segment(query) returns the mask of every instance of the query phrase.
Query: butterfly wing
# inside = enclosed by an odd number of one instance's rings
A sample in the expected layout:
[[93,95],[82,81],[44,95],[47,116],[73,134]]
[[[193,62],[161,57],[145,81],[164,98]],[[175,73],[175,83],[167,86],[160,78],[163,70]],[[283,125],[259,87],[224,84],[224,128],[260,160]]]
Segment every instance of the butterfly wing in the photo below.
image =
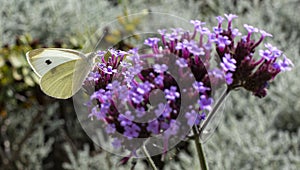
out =
[[91,66],[86,58],[82,59],[72,60],[64,63],[53,68],[44,74],[41,79],[40,84],[42,91],[48,95],[55,98],[64,99],[70,98],[72,96],[81,88],[83,82],[88,74],[90,70]]
[[42,48],[38,49],[32,50],[26,53],[26,57],[28,62],[36,74],[40,77],[41,77],[50,70],[63,63],[65,63],[74,60],[85,58],[84,54],[78,51],[69,49],[57,48]]

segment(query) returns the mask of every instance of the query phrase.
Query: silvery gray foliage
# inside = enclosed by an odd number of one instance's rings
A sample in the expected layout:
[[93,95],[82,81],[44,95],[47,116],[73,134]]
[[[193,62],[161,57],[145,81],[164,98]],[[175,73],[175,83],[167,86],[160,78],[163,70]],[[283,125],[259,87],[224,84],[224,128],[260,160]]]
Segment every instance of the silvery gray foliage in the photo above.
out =
[[[211,169],[300,169],[300,160],[299,146],[300,140],[300,116],[299,112],[300,108],[299,96],[300,92],[298,76],[300,76],[299,48],[300,18],[297,13],[300,2],[296,0],[279,1],[273,0],[266,0],[238,1],[235,6],[231,0],[196,1],[192,0],[180,1],[157,1],[139,0],[127,6],[133,12],[138,12],[143,9],[149,9],[156,12],[170,13],[188,19],[198,19],[209,22],[214,20],[211,16],[226,13],[235,13],[240,17],[237,21],[241,28],[245,22],[268,31],[275,36],[271,41],[284,50],[286,55],[292,59],[296,68],[289,73],[279,76],[270,91],[268,96],[262,100],[258,100],[241,90],[232,93],[226,102],[226,107],[222,121],[217,131],[204,146]],[[83,31],[83,25],[89,28],[96,27],[121,14],[120,7],[111,7],[107,1],[78,1],[65,1],[55,0],[49,1],[1,0],[0,13],[0,20],[1,24],[0,31],[1,43],[11,43],[16,35],[28,32],[37,37],[41,37],[49,42],[57,38]],[[28,144],[27,142],[21,153],[24,158],[29,157],[28,161],[30,162],[28,169],[40,169],[42,160],[51,150],[52,139],[45,142],[43,137],[44,130],[39,127]],[[105,152],[95,155],[90,154],[90,149],[86,146],[75,154],[71,152],[67,144],[66,151],[71,162],[63,164],[64,169],[75,169],[89,167],[109,167]],[[17,115],[14,121],[14,127],[19,123],[27,126],[31,117]],[[196,155],[194,160],[184,159],[189,157],[182,154],[183,160],[187,160],[187,167],[197,166]],[[116,157],[110,161],[115,165],[117,161]],[[20,168],[25,166],[21,163],[17,163]],[[138,164],[137,169],[144,165]],[[179,166],[173,164],[174,168]],[[118,167],[126,169],[128,167]],[[166,169],[171,166],[167,165]]]
[[68,156],[69,162],[63,163],[63,168],[66,169],[74,170],[78,169],[97,169],[100,167],[104,169],[108,169],[108,162],[107,164],[99,160],[105,160],[105,154],[98,154],[95,156],[91,158],[90,157],[90,149],[88,145],[84,145],[83,150],[79,150],[76,154],[72,153],[71,145],[65,144],[64,146]]
[[1,24],[0,33],[0,43],[12,43],[16,35],[21,35],[25,33],[29,33],[35,37],[40,39],[48,43],[50,43],[57,39],[62,39],[80,32],[85,32],[87,29],[95,27],[101,27],[101,24],[107,22],[115,17],[120,13],[118,8],[111,8],[110,4],[106,1],[91,1],[93,0],[81,1],[77,0],[75,1],[69,0],[65,1],[57,0],[46,1],[24,0],[19,1],[15,0],[9,1],[5,0],[1,0],[0,13],[1,13],[0,18]]
[[[241,100],[242,94],[232,93],[230,98],[226,103],[226,108],[224,111],[225,117],[223,121],[220,125],[216,133],[204,147],[206,147],[208,162],[211,168],[216,169],[297,169],[300,164],[299,146],[300,132],[291,134],[287,131],[276,130],[273,124],[277,113],[273,109],[276,105],[274,101],[258,101],[252,96],[247,99],[249,100]],[[234,115],[241,114],[241,118],[237,119]]]
[[15,169],[43,169],[43,161],[49,154],[52,150],[53,144],[55,140],[53,137],[46,137],[65,122],[60,121],[52,122],[48,120],[56,113],[57,108],[58,104],[52,104],[44,110],[40,110],[35,106],[28,109],[18,110],[11,108],[7,108],[8,114],[7,118],[3,122],[1,119],[1,137],[0,142],[5,145],[4,149],[0,148],[1,152],[2,163],[0,167],[6,169],[14,168]]
[[[101,169],[106,170],[112,169],[125,170],[130,169],[131,165],[132,164],[130,164],[123,166],[119,166],[118,164],[118,160],[122,158],[111,154],[107,152],[103,152],[99,154],[95,154],[94,156],[91,156],[92,152],[89,146],[85,144],[82,150],[78,150],[75,154],[71,151],[71,146],[68,144],[63,145],[68,156],[69,162],[67,162],[63,163],[63,168],[69,170],[80,170],[84,169],[95,170]],[[146,169],[145,165],[141,162],[137,162],[135,166],[136,169]]]

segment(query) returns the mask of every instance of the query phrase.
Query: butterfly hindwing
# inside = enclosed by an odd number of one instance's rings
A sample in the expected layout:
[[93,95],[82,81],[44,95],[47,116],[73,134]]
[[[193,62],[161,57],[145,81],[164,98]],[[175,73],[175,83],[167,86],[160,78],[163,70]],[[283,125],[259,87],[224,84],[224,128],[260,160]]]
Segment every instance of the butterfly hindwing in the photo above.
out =
[[44,75],[41,79],[40,84],[42,91],[48,95],[52,97],[58,98],[61,99],[66,99],[72,96],[81,88],[82,84],[82,83],[89,72],[90,68],[88,63],[87,60],[83,59],[77,59],[79,60],[74,60],[64,63],[53,68],[46,73]]

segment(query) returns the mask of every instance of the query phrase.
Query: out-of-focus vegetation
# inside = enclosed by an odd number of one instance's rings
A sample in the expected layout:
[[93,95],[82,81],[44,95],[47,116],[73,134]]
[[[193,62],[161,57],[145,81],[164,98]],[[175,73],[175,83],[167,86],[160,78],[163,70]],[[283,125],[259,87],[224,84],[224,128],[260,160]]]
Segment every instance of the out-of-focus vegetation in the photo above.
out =
[[[281,48],[294,63],[295,67],[292,72],[281,74],[271,86],[269,94],[266,98],[258,100],[243,91],[233,92],[227,101],[222,122],[214,135],[204,146],[211,169],[300,169],[300,90],[299,86],[300,66],[299,56],[300,42],[300,19],[297,15],[300,2],[296,0],[279,1],[273,0],[253,0],[249,1],[221,0],[177,0],[156,1],[140,0],[123,3],[112,1],[66,1],[54,0],[50,1],[18,0],[9,1],[1,0],[0,13],[0,43],[1,47],[0,52],[0,169],[128,169],[135,164],[116,167],[121,158],[110,154],[95,146],[82,129],[76,117],[71,100],[56,100],[45,95],[40,91],[37,78],[26,61],[25,54],[28,50],[43,47],[61,47],[81,50],[83,47],[94,48],[96,41],[90,41],[91,36],[100,36],[105,33],[103,46],[115,45],[115,47],[125,50],[135,45],[134,43],[141,37],[135,36],[129,41],[119,41],[125,34],[133,34],[137,28],[141,30],[149,25],[141,25],[142,16],[132,20],[126,20],[119,18],[119,29],[105,27],[106,23],[123,15],[127,17],[128,11],[135,12],[148,11],[169,13],[187,19],[200,19],[210,25],[215,22],[214,16],[221,15],[225,13],[236,13],[239,17],[238,22],[240,29],[246,23],[263,29],[273,34],[273,39],[269,39],[270,42]],[[175,149],[168,154],[164,164],[158,156],[153,158],[162,169],[189,169],[198,168],[196,157],[193,152],[193,146],[183,142]],[[136,169],[144,169],[147,164],[143,161],[137,160]],[[102,28],[99,34],[94,34],[98,28]],[[128,10],[123,11],[125,3]]]
[[[7,117],[7,112],[5,108],[11,109],[16,108],[25,108],[30,107],[32,101],[38,99],[36,98],[40,95],[40,91],[37,87],[39,82],[39,78],[37,76],[32,70],[27,62],[25,55],[27,51],[38,48],[47,47],[47,46],[40,43],[39,39],[33,39],[29,34],[25,34],[16,37],[14,44],[5,44],[0,50],[0,86],[0,93],[1,91],[0,99],[1,113],[2,117]],[[79,48],[77,43],[73,41],[66,42],[66,44],[59,40],[55,41],[51,47],[60,47],[67,46],[70,48],[75,49]]]
[[[71,122],[76,121],[76,117],[72,112],[73,109],[71,101],[57,101],[43,94],[38,85],[38,78],[32,70],[26,60],[25,53],[32,49],[44,47],[66,47],[76,49],[80,46],[70,39],[64,42],[57,40],[50,46],[40,43],[39,39],[34,39],[28,34],[16,36],[14,44],[5,44],[0,50],[0,61],[1,59],[0,72],[1,77],[0,86],[0,107],[1,113],[0,118],[1,132],[0,139],[1,145],[0,149],[1,167],[5,169],[41,169],[48,164],[43,162],[47,159],[53,162],[56,158],[50,154],[57,154],[58,150],[54,148],[55,144],[68,138],[62,137],[60,141],[53,136],[61,127],[60,134],[69,135],[68,129],[72,127],[64,123],[74,124]],[[78,128],[77,136],[83,135],[82,130]],[[58,164],[51,167],[61,167]],[[65,116],[69,118],[64,119]],[[61,162],[64,160],[57,160]],[[59,146],[60,150],[62,146]]]

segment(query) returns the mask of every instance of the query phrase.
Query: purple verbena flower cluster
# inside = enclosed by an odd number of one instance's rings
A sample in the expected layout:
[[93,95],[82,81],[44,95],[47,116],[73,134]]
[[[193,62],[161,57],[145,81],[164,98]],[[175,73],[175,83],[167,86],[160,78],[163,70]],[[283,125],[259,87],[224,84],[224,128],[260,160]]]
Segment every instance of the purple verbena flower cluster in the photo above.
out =
[[[282,56],[282,52],[270,44],[265,44],[266,50],[259,50],[260,59],[254,59],[255,48],[262,42],[264,38],[271,35],[252,26],[245,25],[248,34],[235,41],[236,37],[241,36],[239,30],[232,27],[232,20],[238,16],[230,14],[225,16],[228,22],[226,30],[221,26],[225,19],[221,16],[217,17],[218,25],[211,30],[204,27],[205,23],[197,20],[190,21],[194,26],[193,32],[177,28],[170,31],[164,30],[159,30],[160,38],[154,37],[146,39],[144,45],[151,47],[151,52],[147,54],[140,54],[137,47],[126,52],[112,49],[97,52],[101,62],[97,64],[93,72],[91,72],[85,83],[93,85],[96,90],[91,96],[91,102],[96,101],[96,106],[92,106],[90,116],[105,123],[106,132],[114,138],[112,145],[116,147],[124,147],[133,151],[140,147],[141,143],[125,145],[135,138],[145,138],[155,135],[162,134],[165,138],[166,147],[168,139],[195,125],[199,126],[213,106],[212,91],[211,87],[225,80],[229,90],[239,87],[243,87],[259,97],[264,97],[266,93],[266,85],[281,71],[289,70],[293,64],[288,58],[276,62],[278,57]],[[156,106],[151,106],[151,93],[155,93],[156,88],[164,93],[164,101],[159,101]],[[210,68],[211,55],[214,43],[220,62],[218,68]],[[261,36],[258,41],[251,39],[252,33],[260,32]],[[181,106],[188,101],[196,101],[186,107]],[[183,117],[184,121],[177,121],[177,117]],[[122,134],[125,138],[119,138],[116,134]],[[155,64],[148,64],[154,61]]]
[[[232,29],[232,20],[238,16],[230,14],[231,15],[225,15],[228,21],[228,25],[226,29],[222,28],[222,24],[225,19],[221,16],[217,17],[218,22],[218,26],[214,28],[214,31],[211,35],[212,41],[216,43],[216,50],[221,61],[220,65],[225,75],[225,79],[228,85],[228,89],[231,90],[238,87],[242,87],[249,91],[251,91],[255,96],[262,97],[266,96],[267,92],[266,88],[271,80],[272,81],[279,72],[283,71],[290,70],[293,65],[291,61],[282,54],[283,52],[279,50],[275,47],[268,43],[264,44],[266,49],[259,51],[260,58],[256,59],[254,56],[255,50],[262,42],[267,37],[273,36],[265,31],[246,24],[244,26],[248,33],[243,37],[237,28]],[[257,41],[252,38],[254,33],[258,33],[258,31],[261,35]],[[235,40],[236,36],[242,36],[239,40]],[[284,60],[279,60],[279,58],[283,55]]]
[[[176,67],[177,73],[180,81],[186,81],[187,70],[182,68],[194,66],[196,71],[200,69],[204,72],[199,80],[206,79],[206,84],[200,81],[194,81],[192,86],[184,88],[183,91],[189,91],[188,96],[182,94],[176,81],[169,72],[169,67],[165,64],[154,64],[151,68],[144,69],[147,63],[147,59],[151,58],[158,62],[162,57],[156,54],[171,54],[167,46],[164,51],[159,50],[157,45],[158,39],[149,39],[144,43],[152,46],[155,52],[154,54],[139,54],[137,49],[133,49],[127,52],[110,49],[106,52],[101,51],[97,54],[101,61],[97,64],[93,72],[92,71],[84,84],[92,84],[96,90],[90,97],[90,103],[96,101],[96,105],[91,107],[91,112],[89,117],[105,122],[106,126],[105,129],[107,134],[111,135],[114,139],[112,145],[116,146],[126,146],[126,149],[135,150],[142,144],[135,143],[135,145],[125,145],[135,138],[146,138],[154,135],[163,134],[165,141],[165,145],[167,148],[167,142],[170,137],[178,134],[185,128],[189,128],[194,125],[199,125],[205,118],[205,111],[210,111],[213,101],[210,97],[210,86],[205,68],[200,60],[196,63],[192,57],[178,57],[173,63]],[[156,107],[150,107],[150,94],[156,89],[161,90],[165,97],[165,102],[159,102]],[[180,105],[182,100],[188,100],[192,98],[196,99],[195,100],[194,106],[190,106],[185,110]],[[179,114],[180,110],[184,110],[184,122],[176,121]],[[125,138],[117,138],[118,134],[122,134]],[[200,110],[203,114],[197,114]],[[179,49],[176,53],[180,52]]]

